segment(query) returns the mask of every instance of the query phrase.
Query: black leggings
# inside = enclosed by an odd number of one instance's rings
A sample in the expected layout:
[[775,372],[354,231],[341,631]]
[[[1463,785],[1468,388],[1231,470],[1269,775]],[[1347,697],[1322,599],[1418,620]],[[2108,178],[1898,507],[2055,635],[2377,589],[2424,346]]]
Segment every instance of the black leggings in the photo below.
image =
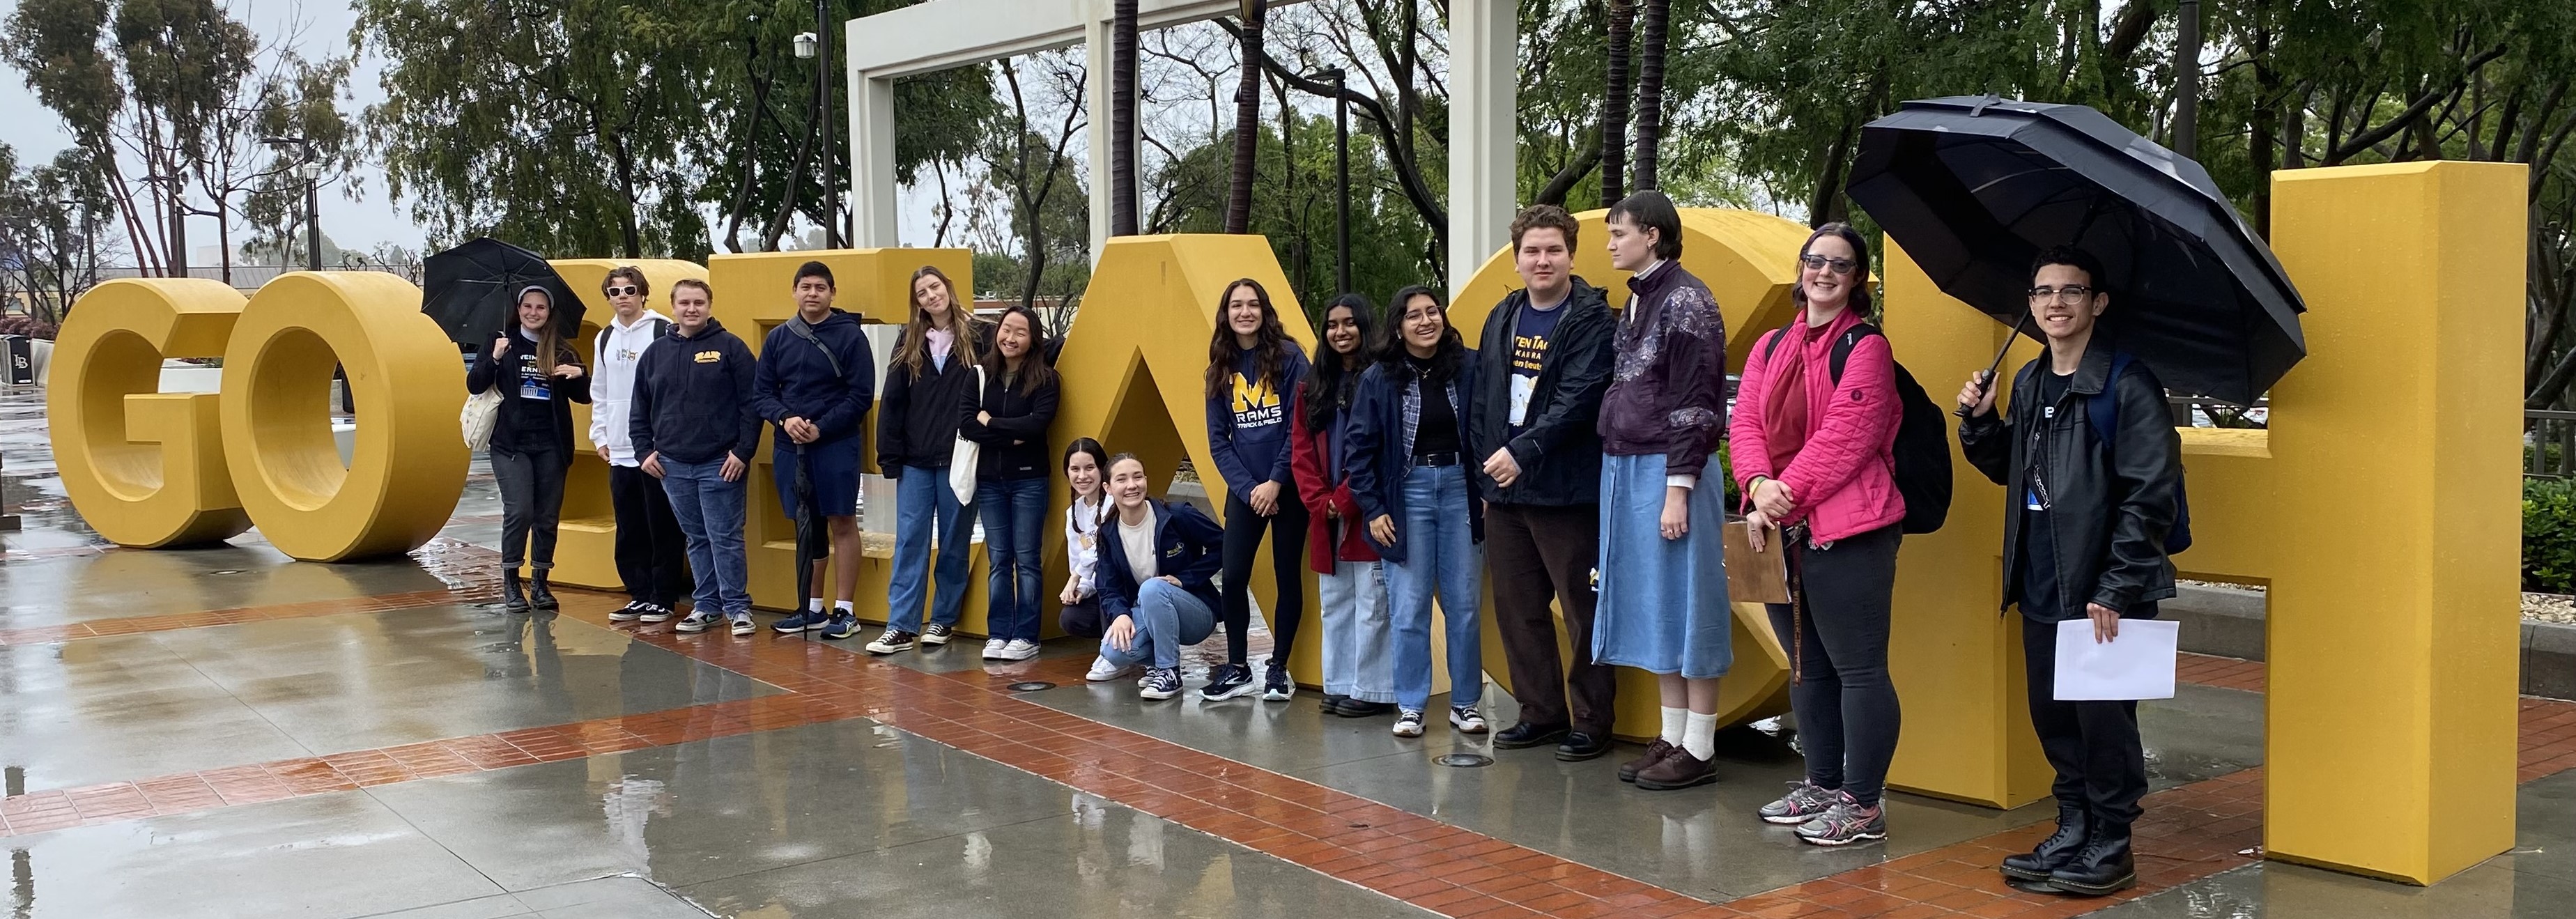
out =
[[560,452],[550,449],[529,453],[516,453],[495,449],[488,454],[503,503],[503,541],[501,559],[503,567],[514,570],[529,561],[535,571],[544,572],[552,569],[568,464]]
[[1272,660],[1285,663],[1293,647],[1303,614],[1304,551],[1309,519],[1307,511],[1290,490],[1283,488],[1273,517],[1259,517],[1243,498],[1230,495],[1226,501],[1222,549],[1223,575],[1220,616],[1228,641],[1229,664],[1247,665],[1246,645],[1250,613],[1249,585],[1254,560],[1266,530],[1271,538],[1276,589],[1273,603],[1268,606],[1274,642]]
[[1893,587],[1900,536],[1898,525],[1844,538],[1821,550],[1791,543],[1789,555],[1805,598],[1803,618],[1794,624],[1789,604],[1767,605],[1774,629],[1784,648],[1792,654],[1797,677],[1790,692],[1809,781],[1826,789],[1844,789],[1863,807],[1878,805],[1900,733],[1901,707],[1887,670]]

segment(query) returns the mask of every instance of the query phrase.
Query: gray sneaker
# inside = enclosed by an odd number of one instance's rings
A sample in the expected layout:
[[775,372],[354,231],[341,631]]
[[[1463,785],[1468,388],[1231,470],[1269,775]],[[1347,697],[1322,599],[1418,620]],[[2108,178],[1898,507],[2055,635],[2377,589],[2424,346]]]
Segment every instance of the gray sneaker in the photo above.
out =
[[684,633],[696,633],[704,631],[726,621],[724,617],[718,615],[711,611],[694,611],[677,624],[676,631]]
[[1847,793],[1837,791],[1835,802],[1822,814],[1796,828],[1795,832],[1802,841],[1820,846],[1837,847],[1867,840],[1885,839],[1887,833],[1883,806],[1862,809]]
[[1837,792],[1825,789],[1804,780],[1790,783],[1791,789],[1784,797],[1764,805],[1758,811],[1760,818],[1768,823],[1786,825],[1804,824],[1825,813],[1840,799]]

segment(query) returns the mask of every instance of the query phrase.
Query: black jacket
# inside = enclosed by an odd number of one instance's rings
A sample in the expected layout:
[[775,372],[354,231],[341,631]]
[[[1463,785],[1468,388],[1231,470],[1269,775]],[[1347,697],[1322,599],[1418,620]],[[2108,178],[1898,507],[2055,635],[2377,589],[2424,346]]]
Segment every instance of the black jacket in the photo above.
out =
[[763,420],[752,409],[756,361],[746,344],[713,319],[694,336],[682,335],[675,324],[669,336],[656,342],[639,358],[629,411],[630,440],[638,460],[658,452],[667,459],[694,464],[718,461],[728,452],[748,465],[753,461]]
[[[987,367],[986,382],[980,395],[971,384],[971,373],[962,398],[958,435],[981,446],[977,477],[984,480],[1020,480],[1049,477],[1051,470],[1047,433],[1057,410],[1060,378],[1052,378],[1033,392],[1024,394],[1019,386],[1006,385],[1002,371]],[[989,424],[977,422],[976,415],[987,412],[993,417]],[[1039,360],[1034,355],[1023,362]]]
[[[765,338],[754,379],[752,411],[763,420],[777,424],[791,417],[802,417],[820,428],[819,443],[857,436],[873,398],[875,370],[871,350],[857,317],[835,308],[812,329],[818,341],[832,352],[831,358],[783,324],[772,328]],[[796,446],[782,427],[775,432],[775,443],[781,450],[793,450]],[[835,377],[833,361],[837,360],[841,376]]]
[[[1483,495],[1491,502],[1510,505],[1571,506],[1597,503],[1603,449],[1595,422],[1610,379],[1614,351],[1611,335],[1613,321],[1604,292],[1577,277],[1554,332],[1526,411],[1526,423],[1519,437],[1509,437],[1514,327],[1529,298],[1526,289],[1513,291],[1487,316],[1478,353],[1484,360],[1469,422],[1467,462]],[[1500,487],[1482,471],[1485,459],[1507,445],[1520,469],[1520,476],[1510,488]]]
[[2118,409],[2117,450],[2101,443],[2087,417],[2088,398],[2103,391],[2115,349],[2099,334],[2091,342],[2052,417],[2045,417],[2039,396],[2040,374],[2050,372],[2046,353],[2022,367],[2013,383],[2008,422],[1989,414],[1962,421],[1959,433],[1965,457],[1991,480],[2006,486],[2004,606],[2017,604],[2022,592],[2024,498],[2033,449],[2039,450],[2049,491],[2058,570],[2058,617],[2068,619],[2083,617],[2086,603],[2097,603],[2127,616],[2154,616],[2154,602],[2175,596],[2174,569],[2164,550],[2167,531],[2174,522],[2177,490],[2182,475],[2180,441],[2160,382],[2142,361],[2131,361],[2113,394]]
[[[570,409],[572,402],[591,403],[589,373],[570,379],[556,377],[551,380],[550,431],[551,443],[520,443],[520,431],[511,422],[520,398],[512,369],[506,370],[495,362],[488,346],[477,357],[467,376],[466,385],[469,393],[480,393],[498,384],[502,402],[490,443],[491,449],[514,454],[524,454],[552,448],[563,466],[569,467],[573,459],[572,444],[573,425]],[[513,341],[510,356],[519,355],[522,347],[533,347],[512,328],[484,336],[488,340],[509,336]],[[577,354],[568,345],[559,347],[556,363],[581,366]]]
[[[1159,576],[1173,576],[1187,592],[1204,602],[1211,611],[1222,608],[1212,580],[1222,567],[1223,529],[1191,506],[1169,504],[1148,498],[1155,516]],[[1134,578],[1114,507],[1099,529],[1099,558],[1094,570],[1094,581],[1104,624],[1114,623],[1117,618],[1132,614],[1142,585]]]
[[[1382,515],[1393,516],[1399,534],[1395,544],[1380,543],[1372,534],[1366,538],[1384,561],[1401,565],[1407,562],[1403,542],[1408,524],[1402,488],[1414,467],[1413,431],[1407,428],[1404,407],[1406,393],[1415,384],[1411,372],[1396,372],[1383,360],[1368,367],[1360,377],[1350,412],[1351,420],[1342,448],[1342,464],[1364,525]],[[1442,398],[1454,391],[1453,407],[1460,424],[1460,443],[1467,443],[1464,420],[1472,415],[1481,370],[1477,353],[1469,349],[1460,362],[1457,376],[1445,386],[1424,386],[1423,398]],[[1465,478],[1472,541],[1482,542],[1481,476]],[[1477,462],[1461,455],[1461,464]]]
[[[975,372],[970,364],[951,358],[943,370],[926,356],[917,377],[899,362],[888,364],[886,386],[880,405],[876,448],[880,469],[889,478],[899,478],[902,468],[948,468],[961,421],[956,410],[974,389]],[[979,322],[968,322],[965,334],[972,335],[978,355],[989,345],[987,329]],[[898,339],[895,354],[903,353],[904,339]]]

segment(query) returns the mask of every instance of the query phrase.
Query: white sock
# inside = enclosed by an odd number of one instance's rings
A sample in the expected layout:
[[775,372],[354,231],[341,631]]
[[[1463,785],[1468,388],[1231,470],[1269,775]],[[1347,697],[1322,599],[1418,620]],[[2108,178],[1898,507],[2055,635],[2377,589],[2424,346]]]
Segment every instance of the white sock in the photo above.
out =
[[853,600],[840,600],[836,602],[835,608],[836,614],[849,615],[854,614]]
[[1684,730],[1684,740],[1682,745],[1686,751],[1699,760],[1706,761],[1713,759],[1713,737],[1716,727],[1717,716],[1713,714],[1688,713]]
[[809,600],[809,612],[821,613],[824,608],[824,602],[822,598],[817,597]]
[[1679,747],[1684,742],[1685,719],[1688,714],[1687,708],[1661,707],[1662,729],[1659,737],[1666,742]]

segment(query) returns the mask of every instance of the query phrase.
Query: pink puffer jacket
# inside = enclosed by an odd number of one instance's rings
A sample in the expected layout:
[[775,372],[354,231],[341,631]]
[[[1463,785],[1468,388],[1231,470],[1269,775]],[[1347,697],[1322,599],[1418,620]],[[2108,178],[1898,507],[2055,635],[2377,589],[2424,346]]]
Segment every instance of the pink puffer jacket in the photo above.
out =
[[1817,542],[1831,542],[1900,522],[1906,507],[1893,479],[1892,449],[1903,410],[1895,391],[1892,353],[1885,336],[1871,335],[1853,345],[1838,386],[1830,369],[1833,343],[1863,319],[1849,310],[1821,329],[1809,329],[1803,368],[1812,434],[1786,470],[1771,470],[1765,431],[1765,410],[1771,378],[1765,353],[1800,342],[1771,343],[1783,330],[1772,329],[1752,346],[1731,418],[1729,456],[1739,488],[1756,476],[1768,476],[1789,487],[1796,506],[1783,526],[1806,519]]

